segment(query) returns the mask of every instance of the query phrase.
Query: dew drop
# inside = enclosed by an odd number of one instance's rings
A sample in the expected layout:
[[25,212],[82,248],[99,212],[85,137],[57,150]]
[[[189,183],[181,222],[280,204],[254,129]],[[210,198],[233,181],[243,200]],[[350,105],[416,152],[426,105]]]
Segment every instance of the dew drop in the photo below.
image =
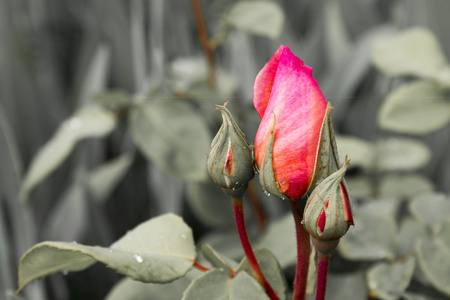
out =
[[303,225],[305,224],[305,220],[303,218],[303,221],[302,219],[300,223]]
[[188,237],[184,234],[181,234],[181,238],[184,240],[188,239],[186,238]]
[[72,241],[71,244],[76,245],[78,243],[76,241]]
[[136,262],[141,263],[143,262],[143,260],[141,256],[137,254],[134,254],[134,259],[135,257]]
[[69,271],[68,270],[64,270],[63,272],[62,270],[63,275],[65,276],[69,274]]

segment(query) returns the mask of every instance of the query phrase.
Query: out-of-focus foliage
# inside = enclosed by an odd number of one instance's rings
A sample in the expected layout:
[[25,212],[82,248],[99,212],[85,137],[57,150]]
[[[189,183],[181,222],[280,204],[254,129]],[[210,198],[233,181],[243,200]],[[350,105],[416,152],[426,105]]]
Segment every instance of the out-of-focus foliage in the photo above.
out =
[[[265,293],[244,265],[242,250],[235,232],[229,200],[210,181],[206,172],[206,152],[222,120],[213,105],[230,101],[228,107],[252,143],[260,119],[252,106],[253,81],[257,73],[281,43],[287,45],[312,68],[322,90],[334,108],[332,115],[341,156],[348,155],[352,165],[346,177],[355,206],[355,228],[349,230],[331,260],[327,299],[445,299],[450,297],[450,221],[449,217],[450,169],[450,75],[449,1],[393,0],[248,1],[230,0],[200,1],[207,32],[213,48],[215,87],[208,85],[209,68],[197,32],[191,1],[165,0],[68,1],[64,0],[0,0],[0,299],[14,299],[14,292],[20,287],[19,299],[147,299],[150,294],[161,299],[214,299],[201,289],[207,283],[218,284],[213,297],[238,294],[263,300]],[[254,206],[245,201],[247,223],[254,247],[263,248],[256,254],[268,259],[276,289],[289,298],[296,256],[294,226],[285,201],[263,195],[255,179],[245,199],[259,199],[269,223],[263,232],[258,229]],[[169,211],[181,215],[187,224],[170,214],[188,230],[172,234],[175,243],[190,243],[173,251],[187,250],[189,258],[180,263],[151,248],[160,244],[160,230],[176,230],[168,225],[146,232],[134,242],[122,242],[135,233],[126,231],[160,220],[153,218]],[[167,284],[143,283],[123,279],[103,266],[86,267],[98,260],[120,273],[141,279],[154,271],[155,279],[143,281],[160,282],[168,270],[136,268],[158,256],[176,271],[170,280],[189,271],[194,258],[213,270],[203,273],[192,269],[186,276]],[[195,251],[192,243],[210,244]],[[239,271],[231,280],[227,268]],[[43,281],[27,282],[53,273]],[[117,257],[109,254],[118,244]],[[193,241],[187,233],[192,229]]]

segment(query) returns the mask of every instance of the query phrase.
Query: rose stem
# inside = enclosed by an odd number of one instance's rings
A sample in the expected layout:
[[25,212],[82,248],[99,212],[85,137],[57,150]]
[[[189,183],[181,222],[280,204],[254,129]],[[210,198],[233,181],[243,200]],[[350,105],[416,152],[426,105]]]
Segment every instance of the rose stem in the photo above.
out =
[[248,186],[247,192],[254,210],[259,229],[262,233],[264,231],[266,226],[267,218],[261,205],[260,199],[259,199],[254,186],[253,181],[251,181]]
[[273,300],[277,300],[279,299],[276,293],[269,284],[265,278],[260,268],[255,256],[248,237],[246,229],[245,224],[243,209],[243,203],[242,198],[232,198],[233,207],[238,231],[240,239],[251,269],[253,273],[256,278],[264,288],[268,296]]
[[203,272],[206,272],[210,270],[199,263],[195,260],[193,262],[193,266],[199,270]]
[[324,255],[318,252],[318,270],[317,279],[316,296],[316,300],[324,300],[325,298],[327,277],[330,255]]
[[295,222],[297,243],[297,260],[296,273],[294,281],[294,289],[293,300],[301,300],[305,299],[305,295],[307,282],[310,253],[310,238],[309,234],[306,230],[302,223],[303,213],[303,209],[298,207],[296,202],[292,201],[289,201],[290,203],[293,216]]
[[209,42],[207,33],[203,18],[202,12],[199,0],[191,0],[192,7],[194,12],[194,14],[197,30],[201,44],[205,53],[208,65],[208,75],[209,73],[208,81],[210,87],[214,87],[215,83],[214,67],[213,56],[213,49]]

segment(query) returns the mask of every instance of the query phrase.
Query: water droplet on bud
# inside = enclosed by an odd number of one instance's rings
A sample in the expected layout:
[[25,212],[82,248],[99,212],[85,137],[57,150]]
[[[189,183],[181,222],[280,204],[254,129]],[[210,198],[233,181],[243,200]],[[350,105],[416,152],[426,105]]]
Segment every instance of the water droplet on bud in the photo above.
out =
[[141,263],[143,262],[143,260],[141,256],[137,254],[134,254],[134,259],[135,257],[136,262]]

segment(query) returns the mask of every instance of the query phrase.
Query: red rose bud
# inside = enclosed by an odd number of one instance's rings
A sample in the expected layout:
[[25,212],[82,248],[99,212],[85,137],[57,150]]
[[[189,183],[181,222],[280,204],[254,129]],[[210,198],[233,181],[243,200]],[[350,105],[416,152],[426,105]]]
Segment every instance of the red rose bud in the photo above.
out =
[[252,149],[246,139],[244,134],[240,129],[234,120],[229,111],[225,106],[217,106],[216,109],[220,110],[222,114],[223,122],[217,134],[212,142],[210,151],[207,160],[207,168],[210,175],[214,182],[218,185],[228,194],[233,197],[238,198],[242,197],[247,187],[248,183],[254,176],[254,162]]
[[261,183],[266,191],[282,198],[288,198],[295,201],[301,198],[308,190],[313,180],[319,147],[322,126],[326,118],[327,106],[325,98],[312,74],[312,69],[290,51],[289,47],[281,46],[256,77],[254,87],[254,105],[261,119],[261,123],[256,135],[254,148],[256,164],[260,172]]
[[346,184],[344,180],[344,176],[350,162],[346,159],[344,165],[338,170],[319,183],[312,192],[307,201],[304,213],[304,223],[307,230],[310,234],[314,245],[317,251],[326,255],[332,252],[337,245],[341,237],[346,233],[350,226],[354,224],[353,221],[351,204]]

